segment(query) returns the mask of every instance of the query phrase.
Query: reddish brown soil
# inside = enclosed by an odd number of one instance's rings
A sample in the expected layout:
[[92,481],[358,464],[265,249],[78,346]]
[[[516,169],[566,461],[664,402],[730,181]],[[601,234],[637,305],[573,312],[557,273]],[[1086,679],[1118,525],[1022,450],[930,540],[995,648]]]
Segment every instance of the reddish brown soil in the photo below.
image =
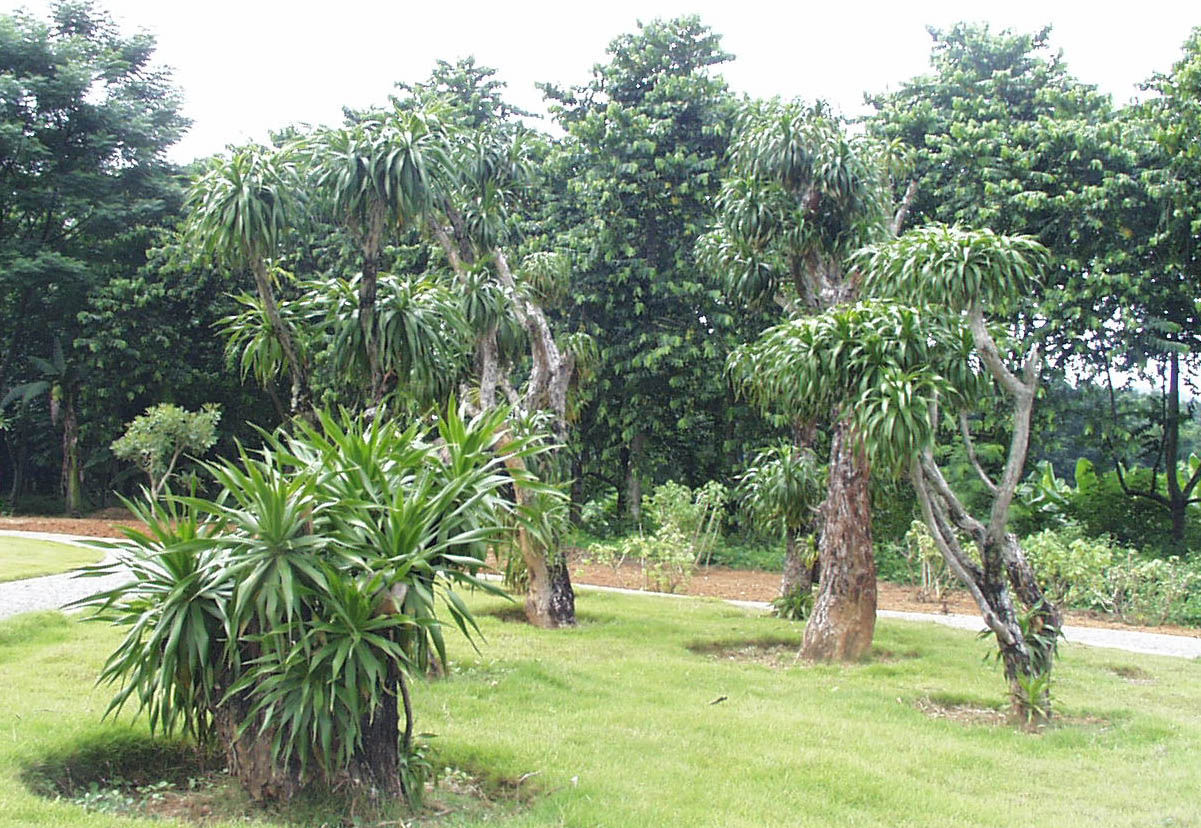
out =
[[[778,594],[780,575],[775,573],[731,569],[727,567],[701,568],[681,591],[689,595],[769,602]],[[0,529],[46,532],[103,537],[124,537],[116,527],[120,525],[137,525],[125,509],[109,508],[82,518],[28,516],[16,517],[0,517]],[[946,591],[940,601],[924,601],[917,599],[917,588],[881,582],[878,586],[878,605],[880,609],[914,612],[976,615],[979,611],[969,594],[960,590]],[[629,563],[615,571],[610,567],[573,561],[571,568],[572,579],[575,583],[640,589],[644,586],[638,565]],[[1065,622],[1072,625],[1155,632],[1201,638],[1201,629],[1165,625],[1153,628],[1125,625],[1094,613],[1071,611],[1066,613]]]
[[120,525],[142,526],[133,520],[129,512],[120,508],[110,508],[92,514],[84,518],[50,517],[36,516],[0,517],[0,529],[9,530],[54,533],[99,537],[120,538],[124,537],[116,527]]
[[[682,590],[683,594],[768,602],[777,596],[780,582],[779,573],[737,570],[724,567],[710,567],[699,570]],[[942,601],[923,601],[918,599],[916,587],[881,582],[877,584],[879,609],[925,613],[944,613],[977,615],[979,611],[974,601],[966,591],[952,590],[943,593]],[[627,563],[615,572],[613,568],[601,565],[574,562],[570,570],[575,583],[640,589],[644,587],[638,565]],[[1162,633],[1201,638],[1201,629],[1165,625],[1153,628],[1128,625],[1088,612],[1068,611],[1065,615],[1065,623],[1072,625]]]

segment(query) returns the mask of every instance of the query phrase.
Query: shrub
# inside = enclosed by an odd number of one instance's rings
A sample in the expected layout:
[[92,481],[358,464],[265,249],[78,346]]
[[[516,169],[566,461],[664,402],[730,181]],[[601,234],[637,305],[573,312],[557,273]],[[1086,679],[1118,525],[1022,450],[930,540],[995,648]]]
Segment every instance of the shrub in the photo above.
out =
[[1060,530],[1046,530],[1024,539],[1022,544],[1033,569],[1050,600],[1071,608],[1098,610],[1114,614],[1122,621],[1135,624],[1194,623],[1201,621],[1201,568],[1179,557],[1153,558],[1133,549],[1119,546],[1104,538],[1083,537],[1079,527],[1069,525]]
[[636,535],[628,537],[616,545],[613,555],[622,562],[627,559],[638,560],[642,571],[643,587],[656,591],[673,593],[685,586],[692,576],[694,561],[687,538],[674,527],[668,526],[661,529],[652,536]]
[[1028,560],[1047,596],[1054,603],[1077,608],[1112,610],[1108,577],[1115,560],[1115,553],[1110,543],[1102,538],[1082,538],[1078,528],[1070,526],[1061,530],[1048,529],[1024,539],[1022,545]]
[[1132,551],[1128,551],[1126,557],[1110,568],[1107,580],[1109,609],[1124,621],[1137,624],[1196,623],[1201,620],[1197,605],[1201,598],[1201,570],[1175,556],[1164,559],[1143,559]]
[[[117,562],[93,568],[95,575],[128,569],[127,582],[79,602],[130,631],[106,663],[100,679],[118,686],[110,713],[135,700],[148,714],[152,731],[183,731],[202,744],[219,741],[251,796],[289,796],[307,782],[399,788],[412,805],[420,800],[423,764],[413,740],[407,676],[427,668],[435,655],[445,664],[442,619],[447,617],[466,635],[475,628],[469,609],[452,589],[458,585],[496,592],[498,588],[476,578],[489,543],[504,539],[514,510],[503,490],[515,477],[492,447],[506,423],[501,409],[465,423],[452,409],[432,429],[322,414],[316,426],[297,421],[292,435],[268,435],[260,452],[204,466],[223,489],[216,501],[167,495],[163,503],[129,504],[150,531],[126,530],[127,542],[116,545]],[[511,441],[504,451],[528,457],[539,450],[532,441]],[[242,760],[264,748],[270,764]],[[521,486],[554,491],[523,475]],[[398,717],[405,725],[398,745]]]

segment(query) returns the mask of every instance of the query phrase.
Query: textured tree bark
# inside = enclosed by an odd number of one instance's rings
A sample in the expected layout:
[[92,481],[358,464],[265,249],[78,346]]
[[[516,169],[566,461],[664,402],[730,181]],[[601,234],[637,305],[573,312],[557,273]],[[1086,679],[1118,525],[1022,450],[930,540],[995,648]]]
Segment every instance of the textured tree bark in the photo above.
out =
[[270,733],[260,734],[261,717],[257,717],[244,730],[239,727],[246,718],[252,706],[245,694],[239,694],[229,699],[214,712],[214,723],[217,739],[224,749],[227,769],[254,801],[288,801],[299,791],[307,780],[301,776],[298,768],[281,768],[272,758]]
[[876,573],[871,534],[870,491],[870,471],[862,449],[857,447],[849,423],[844,419],[835,426],[831,454],[830,476],[824,513],[824,524],[819,546],[821,577],[819,593],[805,631],[801,652],[805,659],[852,661],[862,658],[870,650],[874,629],[876,606]]
[[797,532],[791,528],[786,528],[786,551],[782,579],[779,593],[781,597],[789,595],[801,588],[807,590],[812,588],[812,567],[810,562],[801,554],[797,540]]
[[349,782],[356,787],[368,791],[374,796],[394,796],[402,794],[398,770],[400,722],[397,703],[400,696],[400,674],[398,666],[393,662],[388,665],[385,703],[362,720],[362,744],[352,760],[349,770]]
[[63,462],[62,475],[67,511],[72,517],[82,514],[82,500],[78,442],[79,434],[77,415],[75,409],[75,389],[65,389],[63,405],[64,426],[63,437]]
[[635,522],[639,522],[641,518],[642,492],[642,485],[638,470],[639,460],[645,444],[646,438],[644,433],[638,431],[630,442],[628,454],[628,462],[626,466],[625,493],[625,500],[628,511],[628,516]]
[[[1007,530],[1008,512],[1021,478],[1029,441],[1030,425],[1039,372],[1037,347],[1031,350],[1018,377],[1007,368],[978,308],[967,315],[978,352],[987,370],[1013,400],[1013,432],[1006,462],[1000,481],[994,485],[980,467],[976,467],[993,496],[987,523],[971,515],[949,485],[934,460],[933,452],[927,450],[912,467],[911,478],[926,523],[947,564],[974,597],[987,627],[995,636],[1014,711],[1027,721],[1038,722],[1051,715],[1049,681],[1039,682],[1050,677],[1061,620],[1060,610],[1047,601],[1015,536]],[[961,535],[971,539],[979,551],[979,562],[964,549],[959,539]],[[1020,617],[1012,596],[1016,595],[1027,613]],[[966,441],[971,442],[965,421],[961,426]]]

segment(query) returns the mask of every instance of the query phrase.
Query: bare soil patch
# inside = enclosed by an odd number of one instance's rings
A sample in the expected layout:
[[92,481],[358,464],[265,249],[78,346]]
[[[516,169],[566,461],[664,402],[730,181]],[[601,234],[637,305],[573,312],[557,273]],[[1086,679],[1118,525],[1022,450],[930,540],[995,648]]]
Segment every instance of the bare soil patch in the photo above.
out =
[[[784,668],[812,663],[801,659],[799,637],[764,636],[752,639],[736,640],[695,641],[686,645],[687,649],[695,654],[707,656],[715,660],[748,663],[755,663],[774,668]],[[913,651],[900,653],[874,646],[861,663],[865,664],[894,662],[902,658],[918,658],[921,654]]]
[[145,525],[135,520],[127,510],[117,507],[111,507],[80,518],[41,516],[26,516],[0,517],[0,529],[7,530],[52,533],[108,538],[125,538],[118,528],[122,525],[145,529]]

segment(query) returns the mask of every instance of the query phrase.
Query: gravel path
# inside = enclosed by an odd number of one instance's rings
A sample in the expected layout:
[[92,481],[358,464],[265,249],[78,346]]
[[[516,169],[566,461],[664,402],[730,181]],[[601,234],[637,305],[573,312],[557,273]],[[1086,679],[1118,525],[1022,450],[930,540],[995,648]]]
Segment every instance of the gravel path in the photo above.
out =
[[[76,578],[73,572],[0,584],[0,618],[40,609],[55,609],[92,593],[118,585],[122,582],[121,574],[99,578]],[[1067,643],[1117,649],[1131,652],[1196,659],[1201,657],[1201,639],[1157,633],[1065,625],[1064,632]],[[880,610],[877,617],[936,624],[977,632],[983,627],[980,617],[966,615],[921,613]],[[0,535],[15,535],[71,543],[80,543],[88,539],[76,536],[45,533],[0,531]],[[765,602],[730,600],[731,604],[757,610],[769,611],[770,605]],[[583,586],[588,589],[647,595],[651,593],[614,587]]]

